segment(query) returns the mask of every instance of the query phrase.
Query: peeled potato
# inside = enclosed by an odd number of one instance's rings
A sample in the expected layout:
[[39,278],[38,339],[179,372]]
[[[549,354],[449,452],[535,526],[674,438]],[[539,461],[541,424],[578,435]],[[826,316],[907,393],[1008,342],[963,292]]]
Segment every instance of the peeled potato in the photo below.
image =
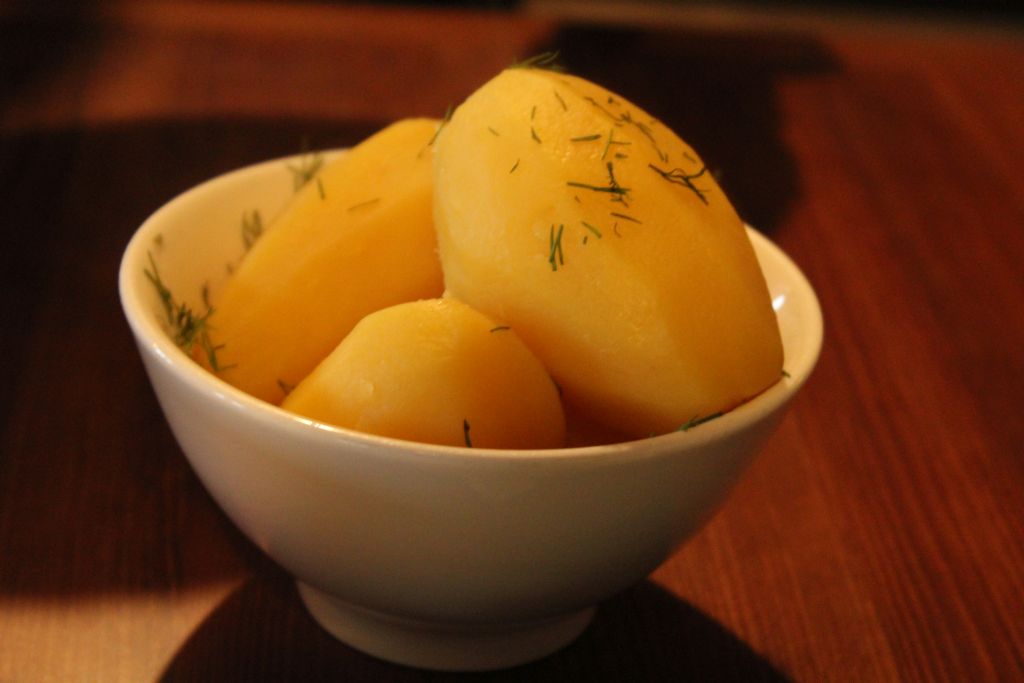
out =
[[568,406],[591,421],[636,437],[674,430],[697,418],[730,409],[778,380],[782,369],[781,339],[766,285],[741,220],[693,149],[631,102],[583,79],[539,69],[508,69],[487,83],[457,109],[435,144],[435,223],[447,291],[486,314],[508,322],[545,364],[562,389]]
[[283,397],[287,387],[297,385],[341,340],[365,314],[396,303],[441,295],[443,287],[432,221],[431,151],[428,146],[437,130],[438,121],[419,119],[394,123],[322,168],[316,177],[304,185],[287,208],[253,246],[216,301],[210,323],[217,343],[224,345],[218,354],[224,380],[257,397],[277,404]]
[[551,448],[565,445],[565,421],[557,389],[539,360],[523,344],[512,329],[494,322],[460,301],[449,299],[434,299],[397,305],[372,313],[362,320],[336,349],[286,398],[281,407],[314,420],[369,433],[431,444],[500,448]]

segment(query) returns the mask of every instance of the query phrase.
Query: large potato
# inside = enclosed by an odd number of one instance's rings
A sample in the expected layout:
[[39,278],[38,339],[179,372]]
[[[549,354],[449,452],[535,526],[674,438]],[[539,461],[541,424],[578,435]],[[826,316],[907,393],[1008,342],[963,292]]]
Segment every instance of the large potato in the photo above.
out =
[[433,444],[501,448],[552,448],[564,445],[565,421],[557,389],[546,370],[509,327],[498,324],[463,303],[450,299],[435,299],[397,305],[371,314],[362,320],[343,341],[284,401],[282,407],[315,420],[369,433]]
[[253,246],[216,301],[210,323],[215,341],[223,345],[218,354],[224,380],[257,397],[277,404],[287,387],[297,385],[341,340],[365,314],[396,303],[441,295],[443,287],[432,221],[431,151],[427,146],[437,130],[438,121],[420,119],[401,121],[379,132],[321,169],[317,176],[301,188],[287,208]]
[[435,146],[435,222],[446,287],[452,295],[513,327],[544,363],[562,388],[568,406],[602,425],[638,437],[674,430],[695,419],[730,409],[780,379],[782,346],[767,288],[741,220],[693,149],[631,102],[580,78],[539,69],[507,69],[465,100],[441,132]]

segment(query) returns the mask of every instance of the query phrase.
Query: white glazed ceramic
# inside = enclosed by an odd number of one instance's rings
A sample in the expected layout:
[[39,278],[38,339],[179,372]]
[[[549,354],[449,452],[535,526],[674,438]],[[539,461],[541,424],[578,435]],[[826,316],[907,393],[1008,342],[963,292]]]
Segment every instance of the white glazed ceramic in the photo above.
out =
[[151,255],[167,288],[199,309],[203,286],[214,296],[242,255],[241,216],[258,208],[266,222],[293,193],[286,159],[239,170],[200,185],[171,201],[143,224],[127,247],[120,269],[120,296],[157,396],[176,437],[198,475],[225,511],[250,538],[297,578],[301,596],[316,619],[332,634],[367,653],[406,665],[447,670],[479,670],[511,666],[544,656],[571,641],[588,625],[595,605],[648,575],[707,520],[781,418],[785,406],[808,377],[819,355],[823,321],[813,289],[789,258],[759,233],[749,232],[770,286],[782,331],[788,376],[757,398],[722,417],[690,430],[640,441],[596,447],[542,451],[503,451],[432,446],[382,438],[317,424],[250,397],[203,370],[176,347],[165,331],[163,309],[144,271]]

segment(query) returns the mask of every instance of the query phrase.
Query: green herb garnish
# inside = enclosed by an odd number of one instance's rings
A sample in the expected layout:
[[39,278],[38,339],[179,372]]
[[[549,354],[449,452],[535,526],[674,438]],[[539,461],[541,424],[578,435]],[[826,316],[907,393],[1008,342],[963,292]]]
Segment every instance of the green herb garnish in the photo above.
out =
[[556,71],[561,71],[564,69],[556,63],[559,56],[559,51],[548,51],[512,64],[507,68],[514,69],[519,68],[523,69],[534,68],[544,69]]
[[263,234],[263,225],[261,215],[259,210],[253,210],[251,214],[242,213],[242,239],[245,250],[247,252]]
[[306,151],[308,145],[304,141],[302,154],[296,166],[290,164],[286,167],[293,173],[293,191],[297,192],[316,176],[324,162],[323,156],[318,152],[311,153]]
[[706,416],[701,417],[695,416],[678,428],[678,431],[686,432],[693,428],[717,418],[721,417],[725,413],[720,411]]
[[554,90],[554,95],[557,99],[562,107],[563,111],[567,111],[568,108],[566,103],[557,90]]
[[706,206],[709,203],[704,191],[698,188],[692,181],[704,175],[707,171],[707,166],[702,166],[700,170],[691,174],[687,174],[683,170],[676,168],[669,171],[663,170],[651,164],[647,166],[656,172],[669,182],[681,185],[692,191]]
[[564,265],[564,257],[561,243],[564,227],[564,225],[560,225],[556,234],[552,223],[549,236],[549,255],[548,260],[553,271],[557,271],[559,265]]
[[506,325],[501,325],[491,328],[489,331],[493,333],[494,332],[510,330],[511,328],[510,326]]
[[380,198],[373,198],[350,206],[345,210],[348,212],[353,212],[358,210],[364,208],[374,205],[380,202]]
[[463,419],[463,431],[465,446],[472,449],[472,443],[470,435],[470,425],[467,419]]
[[599,139],[603,136],[600,134],[590,134],[592,135],[581,136],[570,138],[570,142],[581,142],[594,141]]
[[520,159],[517,159],[514,165],[510,168],[509,172],[510,174],[514,172],[518,167],[520,163]]
[[585,221],[581,221],[585,228],[586,228],[591,232],[598,238],[602,238],[602,234],[599,229],[589,223]]
[[[224,346],[214,344],[210,338],[208,320],[214,310],[207,305],[207,311],[201,316],[195,314],[187,304],[175,302],[173,295],[162,281],[152,254],[147,252],[151,268],[143,269],[146,276],[156,289],[165,313],[175,344],[190,356],[197,344],[206,355],[209,365],[214,372],[219,372],[234,366],[220,366],[216,353]],[[204,301],[208,298],[204,292]]]
[[631,216],[621,213],[611,212],[610,215],[619,218],[639,224],[643,224],[641,221]]
[[542,142],[538,135],[537,134],[533,126],[532,125],[530,129],[531,137],[532,139],[539,144]]
[[617,195],[624,195],[629,192],[629,188],[625,188],[617,186],[600,186],[574,181],[568,181],[567,186],[587,189],[596,192],[609,193]]

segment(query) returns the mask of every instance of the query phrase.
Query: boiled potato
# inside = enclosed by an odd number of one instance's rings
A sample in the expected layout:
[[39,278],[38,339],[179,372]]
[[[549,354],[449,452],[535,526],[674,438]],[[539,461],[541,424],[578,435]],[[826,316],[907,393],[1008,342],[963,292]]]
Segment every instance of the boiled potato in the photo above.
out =
[[500,448],[550,448],[564,445],[565,421],[556,386],[538,359],[522,343],[513,329],[495,322],[461,302],[450,299],[434,299],[396,305],[366,316],[334,351],[286,398],[281,407],[315,420],[368,433],[432,444]]
[[450,294],[491,316],[508,322],[544,363],[562,389],[566,404],[593,422],[636,437],[665,432],[734,407],[779,380],[782,367],[781,340],[766,284],[740,218],[694,150],[637,106],[603,88],[579,78],[540,69],[508,69],[487,83],[460,105],[434,145],[435,223],[446,286]]
[[250,250],[217,299],[210,323],[217,343],[223,345],[218,354],[224,380],[257,397],[277,404],[289,387],[297,384],[329,353],[365,314],[401,302],[437,296],[443,291],[432,220],[431,141],[437,130],[438,121],[419,119],[394,123],[328,164],[298,191],[291,203]]

